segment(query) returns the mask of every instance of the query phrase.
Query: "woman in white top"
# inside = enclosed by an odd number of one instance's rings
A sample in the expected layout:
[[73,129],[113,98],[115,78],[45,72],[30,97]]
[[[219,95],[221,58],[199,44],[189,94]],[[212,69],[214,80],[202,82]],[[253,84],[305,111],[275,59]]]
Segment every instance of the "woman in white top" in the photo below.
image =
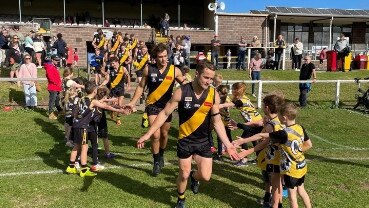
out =
[[43,42],[41,38],[42,38],[42,35],[40,34],[38,34],[34,40],[33,43],[34,48],[36,55],[36,59],[38,64],[37,68],[42,68],[42,63],[41,59],[43,51],[45,48],[44,42]]
[[294,53],[293,58],[293,64],[292,68],[296,70],[299,70],[301,67],[301,63],[303,50],[303,46],[302,42],[300,42],[299,38],[296,38],[292,48]]
[[[36,89],[35,81],[22,81],[25,97],[26,108],[32,109],[36,107],[37,106],[37,102]],[[35,64],[31,62],[31,57],[28,53],[24,56],[25,62],[20,67],[18,75],[19,75],[19,78],[37,78],[37,69]]]

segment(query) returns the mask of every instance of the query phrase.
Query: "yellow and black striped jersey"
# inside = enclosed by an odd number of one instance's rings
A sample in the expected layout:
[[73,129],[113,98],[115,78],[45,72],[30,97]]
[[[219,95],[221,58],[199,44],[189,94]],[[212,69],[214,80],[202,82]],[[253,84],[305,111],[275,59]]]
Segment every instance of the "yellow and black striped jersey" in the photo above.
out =
[[180,87],[182,91],[181,100],[178,105],[179,123],[179,139],[184,139],[195,140],[199,142],[207,140],[210,132],[211,115],[211,109],[214,103],[215,97],[215,88],[210,87],[202,93],[201,97],[197,98],[195,94],[191,83],[188,83]]

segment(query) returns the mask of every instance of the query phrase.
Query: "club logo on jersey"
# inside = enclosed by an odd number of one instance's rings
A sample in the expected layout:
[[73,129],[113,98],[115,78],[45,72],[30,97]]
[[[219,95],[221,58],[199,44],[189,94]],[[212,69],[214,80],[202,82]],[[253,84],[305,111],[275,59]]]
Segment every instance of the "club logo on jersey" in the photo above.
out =
[[151,76],[151,80],[152,82],[156,82],[157,74],[155,73],[153,73],[149,76]]
[[185,97],[184,101],[185,99],[184,108],[187,109],[191,109],[191,107],[192,97]]

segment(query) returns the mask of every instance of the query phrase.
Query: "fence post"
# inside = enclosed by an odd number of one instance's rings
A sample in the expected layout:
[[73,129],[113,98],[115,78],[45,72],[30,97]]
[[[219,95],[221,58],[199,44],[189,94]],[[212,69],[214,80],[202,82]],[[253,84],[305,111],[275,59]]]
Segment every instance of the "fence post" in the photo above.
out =
[[[282,66],[282,70],[285,70],[285,63],[286,53],[285,55],[286,50],[287,49],[283,48],[283,53]],[[279,66],[278,65],[278,67],[279,67]]]
[[[245,68],[248,69],[249,66],[251,61],[251,48],[248,48],[248,52],[247,65]],[[239,65],[238,67],[240,67]]]
[[339,96],[340,98],[340,82],[341,84],[340,80],[337,80],[336,84],[336,88],[335,103],[335,107],[339,107],[339,103],[340,99]]
[[90,78],[91,74],[90,72],[91,72],[89,60],[88,52],[86,49],[86,53],[87,67],[88,79],[90,82],[90,79],[91,77]]
[[261,108],[262,96],[262,80],[259,80],[258,83],[259,84],[258,89],[257,105],[257,108],[261,109],[259,108]]

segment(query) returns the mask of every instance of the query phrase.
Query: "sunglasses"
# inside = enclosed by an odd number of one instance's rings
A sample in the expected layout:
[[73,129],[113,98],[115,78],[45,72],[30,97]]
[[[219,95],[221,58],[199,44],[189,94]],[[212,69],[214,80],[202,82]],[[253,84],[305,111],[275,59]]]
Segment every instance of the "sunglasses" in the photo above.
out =
[[27,57],[29,58],[25,58],[26,60],[30,60],[32,58]]

